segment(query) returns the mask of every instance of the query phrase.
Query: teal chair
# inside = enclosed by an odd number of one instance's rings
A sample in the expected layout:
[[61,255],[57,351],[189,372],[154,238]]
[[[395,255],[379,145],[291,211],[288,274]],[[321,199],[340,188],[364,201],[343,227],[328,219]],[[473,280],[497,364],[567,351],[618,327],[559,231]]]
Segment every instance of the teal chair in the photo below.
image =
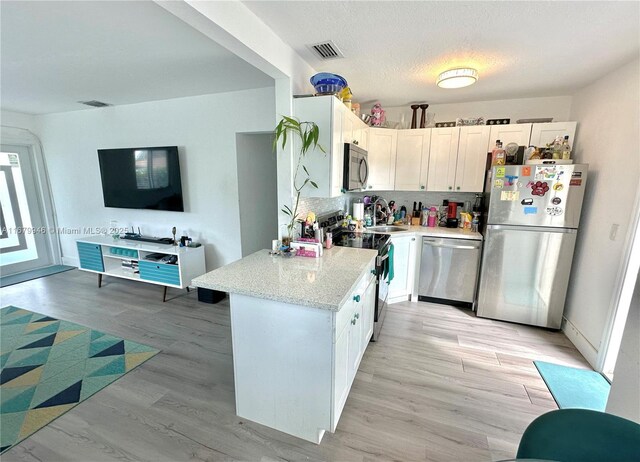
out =
[[565,462],[625,462],[640,461],[640,424],[603,412],[581,409],[562,409],[549,412],[535,419],[526,429],[519,444],[517,459],[538,459]]

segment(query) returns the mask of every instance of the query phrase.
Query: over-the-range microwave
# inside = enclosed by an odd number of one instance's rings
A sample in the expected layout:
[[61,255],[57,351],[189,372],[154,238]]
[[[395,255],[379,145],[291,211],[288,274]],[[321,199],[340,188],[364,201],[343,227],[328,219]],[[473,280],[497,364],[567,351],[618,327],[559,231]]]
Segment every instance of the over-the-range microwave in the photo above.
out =
[[347,191],[354,191],[366,189],[369,173],[368,155],[367,151],[354,144],[348,143],[344,143],[344,161],[343,188]]

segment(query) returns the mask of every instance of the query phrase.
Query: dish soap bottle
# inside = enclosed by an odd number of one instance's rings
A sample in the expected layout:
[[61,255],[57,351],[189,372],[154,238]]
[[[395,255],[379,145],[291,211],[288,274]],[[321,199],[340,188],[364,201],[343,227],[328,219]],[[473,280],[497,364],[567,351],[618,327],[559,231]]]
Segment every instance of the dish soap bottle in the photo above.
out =
[[502,146],[501,140],[496,140],[496,144],[492,152],[492,166],[498,166],[505,165],[506,161],[506,155],[505,151]]

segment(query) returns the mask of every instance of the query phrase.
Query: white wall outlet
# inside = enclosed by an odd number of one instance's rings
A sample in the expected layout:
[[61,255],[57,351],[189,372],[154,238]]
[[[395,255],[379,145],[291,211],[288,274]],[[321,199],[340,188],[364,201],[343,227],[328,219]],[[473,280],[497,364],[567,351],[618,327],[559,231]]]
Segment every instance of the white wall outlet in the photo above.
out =
[[618,230],[620,225],[616,223],[613,223],[611,226],[609,236],[609,238],[611,241],[615,241],[616,239]]

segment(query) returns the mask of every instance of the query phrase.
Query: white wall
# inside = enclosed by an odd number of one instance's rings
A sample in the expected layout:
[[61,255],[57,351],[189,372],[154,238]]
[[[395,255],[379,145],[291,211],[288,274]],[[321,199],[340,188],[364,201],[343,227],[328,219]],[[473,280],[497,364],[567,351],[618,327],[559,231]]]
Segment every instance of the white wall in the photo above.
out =
[[[59,227],[106,227],[112,219],[118,220],[120,226],[140,226],[144,234],[168,236],[173,225],[181,232],[184,228],[197,240],[205,244],[207,269],[212,269],[241,258],[241,251],[236,154],[236,132],[272,132],[274,125],[274,88],[201,96],[38,116],[39,131],[48,165],[53,195],[55,199]],[[97,149],[104,148],[155,146],[174,145],[179,146],[185,213],[175,212],[105,208],[103,204]],[[63,257],[68,264],[77,264],[76,235],[61,235]]]
[[[426,111],[435,113],[436,122],[454,121],[459,117],[482,117],[486,119],[501,118],[510,118],[513,124],[519,119],[530,118],[553,117],[554,121],[570,121],[571,96],[558,96],[556,97],[548,97],[513,99],[444,104],[431,104]],[[400,122],[403,114],[405,119],[406,128],[410,127],[412,111],[408,105],[401,107],[385,107],[387,120]],[[422,109],[418,109],[417,121],[419,126]],[[372,105],[368,105],[362,109],[368,113]]]
[[[566,305],[565,316],[568,322],[565,331],[588,361],[595,366],[597,354],[602,347],[603,333],[615,301],[625,253],[631,243],[631,233],[630,226],[640,171],[640,157],[638,148],[640,116],[640,63],[636,59],[574,94],[570,117],[578,122],[573,158],[576,162],[589,164],[589,174]],[[610,234],[613,223],[619,226],[616,236],[612,239]]]
[[615,368],[612,386],[605,411],[640,423],[640,294],[640,276],[637,280],[634,293],[624,330],[622,341]]
[[34,115],[10,111],[2,110],[0,113],[0,124],[3,126],[26,129],[33,132],[36,128],[36,119]]
[[237,153],[238,182],[241,237],[241,249],[243,257],[262,249],[270,249],[272,240],[278,238],[278,232],[277,171],[276,153],[272,147],[273,138],[272,134],[239,134],[236,139]]

